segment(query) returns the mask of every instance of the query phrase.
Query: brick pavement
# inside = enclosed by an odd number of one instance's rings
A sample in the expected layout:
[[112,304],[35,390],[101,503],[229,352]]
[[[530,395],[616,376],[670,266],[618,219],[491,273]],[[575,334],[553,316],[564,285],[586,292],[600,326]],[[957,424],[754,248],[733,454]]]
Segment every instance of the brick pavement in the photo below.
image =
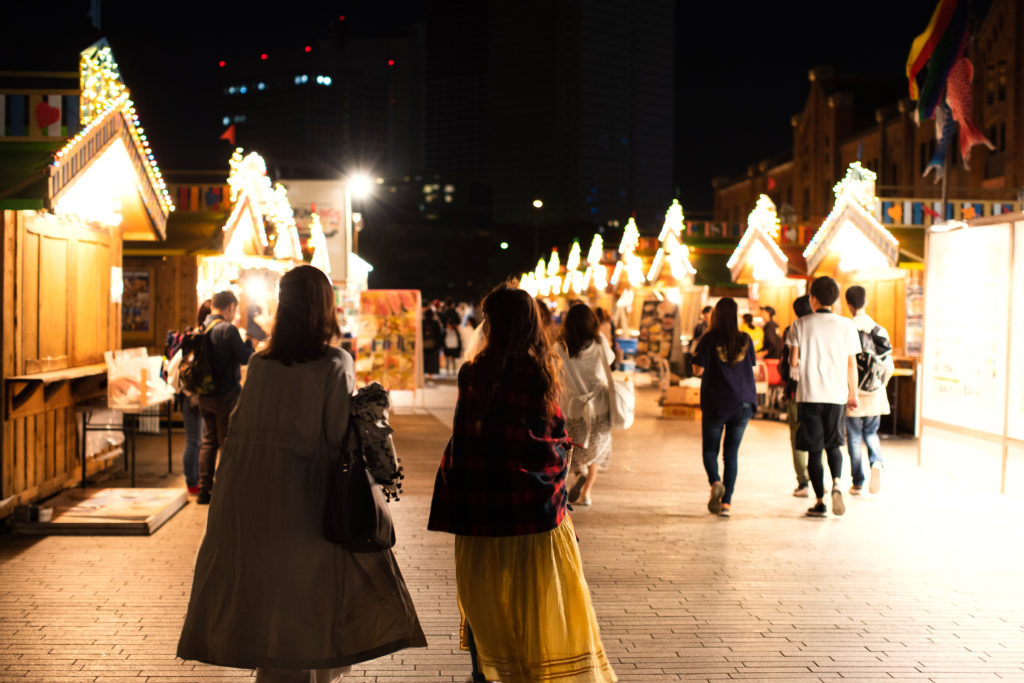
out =
[[[809,501],[788,495],[793,486],[784,424],[754,421],[741,449],[741,467],[732,519],[713,518],[704,511],[707,487],[699,459],[699,424],[656,419],[652,393],[639,393],[641,415],[631,432],[616,435],[612,468],[596,483],[593,507],[574,513],[584,560],[607,650],[621,681],[728,680],[842,681],[861,680],[1024,680],[1024,585],[1020,582],[1022,501],[984,494],[915,467],[913,442],[885,442],[888,467],[881,496],[847,499],[847,516],[817,520],[801,517]],[[152,537],[0,537],[0,681],[242,681],[252,673],[179,661],[174,654],[206,511],[191,503]],[[448,434],[439,420],[422,412],[395,416],[396,439],[408,473],[407,494],[394,509],[399,538],[397,552],[430,645],[364,664],[349,681],[392,683],[466,680],[469,661],[457,648],[452,538],[424,531],[434,468]],[[158,437],[143,446],[140,485],[181,485],[181,476],[159,477],[163,452]],[[429,391],[426,405],[444,420],[452,394],[450,389]]]

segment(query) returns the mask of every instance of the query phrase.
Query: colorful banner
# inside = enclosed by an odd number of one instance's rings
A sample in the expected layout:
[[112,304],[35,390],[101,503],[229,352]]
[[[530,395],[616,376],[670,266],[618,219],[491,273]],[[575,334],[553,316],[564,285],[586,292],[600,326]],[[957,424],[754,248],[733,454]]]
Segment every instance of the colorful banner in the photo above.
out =
[[369,290],[361,292],[359,323],[355,369],[359,386],[378,381],[388,390],[413,390],[422,385],[421,319],[421,293],[417,290]]

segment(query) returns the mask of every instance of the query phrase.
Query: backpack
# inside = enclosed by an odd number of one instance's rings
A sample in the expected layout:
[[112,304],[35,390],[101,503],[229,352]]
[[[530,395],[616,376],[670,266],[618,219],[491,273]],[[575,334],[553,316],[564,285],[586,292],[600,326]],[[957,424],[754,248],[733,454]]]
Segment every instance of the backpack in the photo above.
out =
[[201,328],[191,331],[185,335],[180,346],[181,359],[178,368],[178,375],[180,386],[187,393],[199,396],[208,395],[217,389],[210,362],[210,349],[209,332],[219,323],[224,321],[220,319],[212,321]]
[[882,333],[882,329],[878,324],[869,332],[858,330],[862,351],[856,355],[856,359],[858,374],[858,387],[861,392],[873,392],[883,387],[886,371],[883,359],[893,351],[889,341]]

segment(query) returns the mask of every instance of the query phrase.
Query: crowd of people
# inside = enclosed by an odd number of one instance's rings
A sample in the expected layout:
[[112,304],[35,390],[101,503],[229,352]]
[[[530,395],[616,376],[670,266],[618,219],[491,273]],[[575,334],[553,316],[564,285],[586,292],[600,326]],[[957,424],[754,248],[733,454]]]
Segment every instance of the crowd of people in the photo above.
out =
[[[255,348],[234,326],[238,303],[231,292],[220,292],[201,308],[193,334],[204,334],[213,389],[185,398],[202,419],[187,421],[186,480],[210,508],[178,651],[181,658],[257,670],[257,681],[340,682],[352,664],[427,643],[392,550],[354,552],[328,541],[323,531],[328,475],[343,459],[355,381],[351,356],[342,350],[329,281],[318,270],[304,265],[284,275],[272,333]],[[492,290],[478,309],[438,303],[424,313],[424,342],[429,325],[438,374],[443,352],[447,375],[457,376],[458,396],[452,433],[437,470],[427,528],[453,535],[461,643],[472,654],[472,681],[598,683],[617,680],[604,650],[583,569],[569,505],[590,506],[595,482],[612,457],[611,370],[617,359],[609,314],[577,301],[557,320],[545,304],[509,282]],[[708,512],[730,516],[738,477],[740,444],[758,403],[753,373],[759,357],[777,353],[786,371],[796,496],[816,494],[807,516],[827,515],[826,494],[836,516],[846,510],[839,486],[844,442],[848,446],[854,482],[850,494],[879,491],[882,462],[877,434],[879,416],[888,411],[884,388],[893,368],[887,333],[866,315],[864,288],[848,287],[845,298],[853,320],[837,314],[838,284],[824,276],[792,304],[799,319],[780,336],[769,308],[763,326],[740,316],[736,300],[726,297],[703,311],[692,348],[692,370],[700,379],[702,458],[710,488]],[[870,465],[868,480],[861,462],[861,444],[867,447]],[[826,490],[823,453],[833,482]],[[249,364],[245,385],[239,383],[242,364]],[[869,345],[877,366],[864,358]]]
[[[865,288],[855,285],[847,288],[845,298],[851,319],[839,314],[839,286],[831,277],[819,277],[811,283],[809,293],[792,302],[797,320],[779,336],[773,308],[763,307],[766,319],[762,328],[756,325],[752,314],[744,314],[740,326],[736,302],[728,297],[719,300],[714,309],[705,308],[694,334],[692,365],[694,374],[701,377],[702,445],[704,464],[711,490],[707,509],[713,514],[729,517],[738,471],[738,452],[745,428],[758,406],[754,375],[758,358],[778,358],[783,379],[793,464],[798,483],[793,496],[809,497],[809,486],[816,497],[806,516],[822,517],[827,515],[826,493],[830,497],[833,515],[844,515],[846,507],[840,484],[843,461],[842,447],[846,445],[853,480],[850,495],[862,495],[866,478],[862,460],[862,446],[866,446],[869,460],[868,491],[879,493],[883,466],[878,431],[881,416],[889,413],[886,385],[894,370],[889,334],[864,312],[867,304]],[[823,453],[829,469],[830,485],[826,488]],[[718,466],[720,452],[724,468],[720,476]]]

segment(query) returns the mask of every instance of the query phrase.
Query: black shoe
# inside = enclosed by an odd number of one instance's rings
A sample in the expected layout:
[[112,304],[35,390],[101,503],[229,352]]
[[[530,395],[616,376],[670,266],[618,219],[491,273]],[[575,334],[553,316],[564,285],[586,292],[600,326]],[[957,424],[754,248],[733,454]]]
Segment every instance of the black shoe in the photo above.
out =
[[197,498],[197,504],[202,505],[208,505],[211,500],[211,493],[204,491],[200,491]]
[[587,479],[586,475],[581,474],[576,480],[568,493],[568,501],[571,503],[576,503],[580,496],[581,490]]
[[811,517],[822,517],[826,516],[827,512],[827,506],[823,503],[819,502],[807,510],[806,516]]

